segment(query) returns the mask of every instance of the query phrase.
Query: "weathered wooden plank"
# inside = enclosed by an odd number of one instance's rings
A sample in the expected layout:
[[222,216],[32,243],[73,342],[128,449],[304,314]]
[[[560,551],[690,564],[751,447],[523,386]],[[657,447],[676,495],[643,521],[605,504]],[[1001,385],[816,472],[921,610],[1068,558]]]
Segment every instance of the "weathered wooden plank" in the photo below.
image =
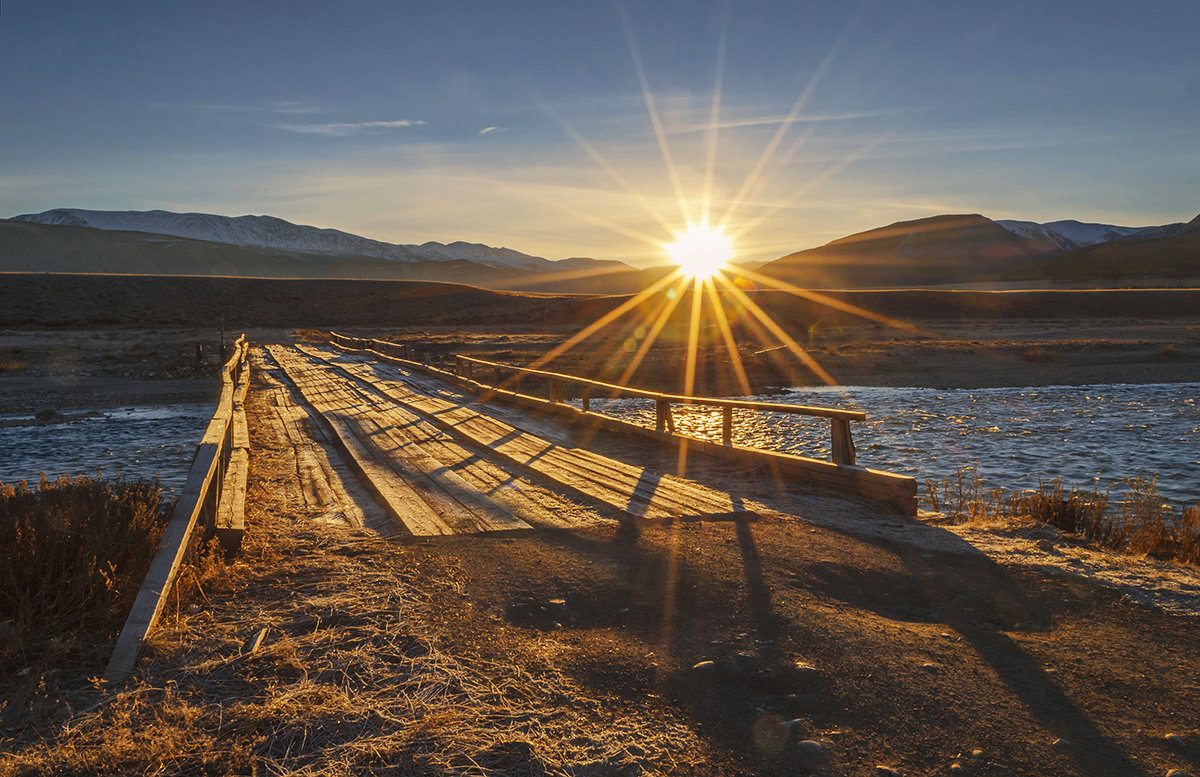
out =
[[123,677],[132,669],[142,642],[157,621],[197,523],[207,491],[217,470],[220,448],[219,443],[202,442],[198,447],[187,481],[169,520],[149,569],[115,645],[105,673],[106,678],[113,680]]
[[385,384],[375,378],[350,369],[350,365],[338,365],[340,369],[374,387],[391,398],[425,412],[429,419],[451,435],[485,447],[511,465],[520,467],[633,515],[665,517],[729,512],[733,508],[729,495],[703,489],[685,481],[659,475],[647,480],[643,469],[620,463],[591,452],[557,446],[481,414],[477,408],[464,408],[432,396],[413,393],[397,396],[394,384]]
[[383,462],[377,459],[359,439],[345,417],[332,408],[326,409],[328,404],[321,396],[329,391],[312,386],[313,378],[304,374],[312,370],[295,363],[282,348],[271,346],[270,352],[307,401],[320,411],[320,417],[330,433],[330,438],[347,458],[348,463],[357,470],[399,523],[415,536],[434,536],[452,534],[453,530],[410,486],[401,479]]
[[245,502],[248,472],[249,455],[247,449],[239,448],[231,451],[218,508],[215,528],[217,537],[222,547],[228,552],[235,552],[240,546],[245,529]]
[[361,408],[362,412],[356,420],[360,428],[360,437],[368,444],[373,444],[397,473],[420,491],[423,497],[444,503],[438,513],[460,533],[479,533],[530,530],[529,525],[505,507],[467,482],[452,469],[434,459],[403,431],[410,419],[393,418],[394,407],[382,394],[368,395],[357,386],[333,378],[331,373],[328,383],[343,400],[353,407]]

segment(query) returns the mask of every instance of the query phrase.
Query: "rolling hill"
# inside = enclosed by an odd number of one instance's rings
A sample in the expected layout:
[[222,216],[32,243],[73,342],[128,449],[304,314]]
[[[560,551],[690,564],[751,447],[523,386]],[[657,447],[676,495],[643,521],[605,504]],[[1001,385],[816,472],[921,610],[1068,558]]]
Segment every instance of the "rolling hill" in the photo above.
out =
[[640,272],[621,263],[579,258],[551,264],[554,271],[535,272],[509,267],[499,267],[465,259],[397,261],[367,255],[306,253],[297,251],[190,239],[159,234],[68,225],[51,225],[13,220],[0,220],[0,272],[100,273],[295,278],[341,278],[440,281],[462,283],[501,290],[589,293],[626,293],[640,289],[645,282]]
[[836,240],[819,247],[793,253],[762,266],[759,273],[798,286],[825,288],[889,287],[964,282],[993,275],[1049,254],[1050,250],[1043,241],[1019,235],[980,214],[946,215],[896,223]]

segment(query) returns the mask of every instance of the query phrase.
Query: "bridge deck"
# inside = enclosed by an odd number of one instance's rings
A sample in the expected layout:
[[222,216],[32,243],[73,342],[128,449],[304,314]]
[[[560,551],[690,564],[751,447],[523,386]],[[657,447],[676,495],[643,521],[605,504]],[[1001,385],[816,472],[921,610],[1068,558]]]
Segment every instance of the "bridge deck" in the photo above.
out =
[[[647,452],[644,443],[601,441],[594,430],[583,430],[505,406],[479,403],[475,396],[421,373],[327,347],[274,345],[258,355],[258,362],[276,386],[274,401],[285,434],[297,451],[297,465],[315,499],[326,499],[352,523],[362,523],[362,506],[349,497],[346,475],[335,476],[340,459],[348,465],[405,534],[421,537],[455,534],[518,532],[538,527],[565,527],[606,517],[663,520],[795,509],[794,497],[777,488],[756,493],[744,482],[732,488],[727,464],[719,488],[675,474],[676,459],[657,451]],[[313,420],[309,440],[298,422],[307,413]],[[770,509],[756,499],[775,491]]]

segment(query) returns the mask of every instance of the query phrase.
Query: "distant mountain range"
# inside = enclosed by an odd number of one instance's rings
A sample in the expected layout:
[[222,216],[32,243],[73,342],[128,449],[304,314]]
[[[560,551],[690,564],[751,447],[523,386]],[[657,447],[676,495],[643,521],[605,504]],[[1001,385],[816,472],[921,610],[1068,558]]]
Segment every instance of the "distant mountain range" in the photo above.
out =
[[[0,271],[77,273],[86,272],[300,278],[359,278],[451,281],[502,290],[618,294],[638,291],[669,271],[662,267],[638,270],[620,262],[579,257],[554,261],[508,249],[463,242],[410,245],[387,243],[336,230],[297,225],[271,216],[230,216],[162,211],[101,211],[57,209],[0,221]],[[1190,222],[1146,227],[1129,227],[1073,221],[995,221],[978,214],[958,214],[904,221],[852,235],[762,264],[755,273],[808,288],[871,288],[1041,281],[1053,284],[1126,285],[1133,283],[1195,283],[1200,276],[1200,216]]]
[[[822,288],[853,288],[942,285],[993,281],[1038,280],[1050,282],[1125,282],[1137,279],[1200,279],[1200,256],[1189,249],[1200,235],[1200,216],[1190,222],[1148,227],[1132,227],[1064,221],[1042,224],[1024,221],[994,221],[976,213],[938,216],[897,223],[841,238],[819,247],[793,253],[761,266],[759,273],[799,286]],[[1079,257],[1104,256],[1104,263],[1091,265]]]
[[249,246],[310,254],[375,257],[399,262],[443,262],[465,260],[497,268],[508,268],[536,272],[603,268],[630,270],[629,266],[617,261],[578,258],[554,261],[508,249],[460,241],[447,244],[432,242],[416,245],[392,244],[337,230],[295,224],[275,217],[250,215],[234,217],[200,213],[177,213],[163,210],[141,211],[101,211],[61,208],[38,213],[15,216],[13,221],[158,234],[234,245]]

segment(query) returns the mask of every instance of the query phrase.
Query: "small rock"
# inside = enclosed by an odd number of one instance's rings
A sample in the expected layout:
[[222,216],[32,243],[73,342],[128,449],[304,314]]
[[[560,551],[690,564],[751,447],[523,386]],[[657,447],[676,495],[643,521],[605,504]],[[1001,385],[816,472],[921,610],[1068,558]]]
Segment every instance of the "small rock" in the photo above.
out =
[[951,774],[965,774],[966,770],[961,763],[957,762],[953,762],[950,766],[948,770]]
[[877,777],[902,777],[901,773],[899,770],[883,765],[876,765],[875,770]]
[[824,760],[829,757],[824,747],[821,743],[814,740],[802,740],[797,745],[797,749],[807,758],[811,760]]
[[1172,769],[1167,772],[1166,777],[1193,777],[1192,773],[1184,770],[1178,769]]
[[1175,733],[1170,733],[1162,737],[1166,743],[1182,750],[1187,748],[1185,740],[1179,735]]
[[716,663],[711,660],[704,660],[693,665],[692,671],[700,673],[710,673],[716,670]]
[[565,607],[566,603],[566,600],[562,598],[555,598],[548,601],[549,605],[560,608]]
[[928,662],[921,665],[921,668],[927,672],[936,673],[940,668],[936,663]]
[[795,665],[795,671],[802,676],[807,677],[813,677],[819,674],[819,670],[814,666],[806,662],[797,662]]
[[1071,747],[1071,743],[1070,741],[1060,737],[1061,738],[1056,738],[1052,744],[1056,749],[1063,750],[1067,749]]

